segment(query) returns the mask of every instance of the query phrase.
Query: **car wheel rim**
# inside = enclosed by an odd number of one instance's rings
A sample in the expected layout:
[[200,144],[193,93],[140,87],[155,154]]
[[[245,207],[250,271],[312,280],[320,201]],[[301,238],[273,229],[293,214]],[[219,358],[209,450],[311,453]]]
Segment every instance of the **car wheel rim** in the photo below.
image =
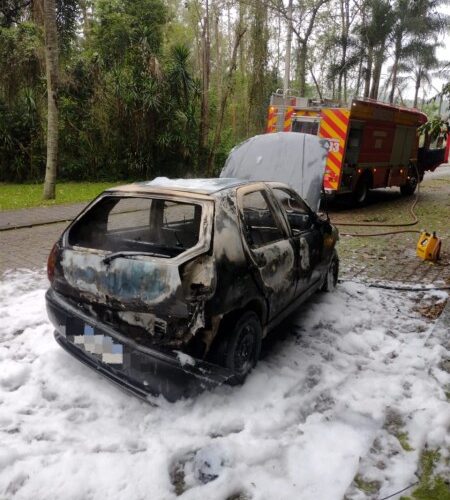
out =
[[247,373],[251,369],[253,365],[253,361],[255,348],[254,343],[254,333],[252,328],[248,325],[243,328],[238,345],[236,346],[235,357],[235,368],[238,373],[243,374]]

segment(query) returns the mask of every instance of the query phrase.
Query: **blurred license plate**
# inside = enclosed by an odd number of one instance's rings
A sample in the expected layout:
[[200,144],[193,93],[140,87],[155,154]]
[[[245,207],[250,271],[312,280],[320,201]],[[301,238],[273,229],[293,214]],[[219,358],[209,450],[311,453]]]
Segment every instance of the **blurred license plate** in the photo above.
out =
[[66,331],[67,335],[74,344],[103,362],[109,364],[123,364],[123,345],[114,341],[112,337],[103,334],[96,331],[94,327],[76,318],[71,318],[67,320]]

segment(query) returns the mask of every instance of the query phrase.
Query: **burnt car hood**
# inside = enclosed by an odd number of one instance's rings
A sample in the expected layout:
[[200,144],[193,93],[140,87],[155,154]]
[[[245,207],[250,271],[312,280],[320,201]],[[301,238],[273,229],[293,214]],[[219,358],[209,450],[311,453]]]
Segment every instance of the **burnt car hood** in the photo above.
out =
[[64,279],[74,292],[89,302],[108,304],[124,310],[143,310],[165,316],[169,315],[183,318],[188,316],[188,308],[183,293],[178,265],[168,259],[154,259],[150,257],[134,256],[130,258],[118,257],[111,261],[104,263],[105,254],[85,250],[65,249],[62,251],[61,266]]
[[220,177],[232,177],[255,181],[275,181],[285,183],[295,189],[314,211],[318,211],[328,151],[328,141],[309,134],[293,132],[279,132],[252,137],[234,148],[228,157]]

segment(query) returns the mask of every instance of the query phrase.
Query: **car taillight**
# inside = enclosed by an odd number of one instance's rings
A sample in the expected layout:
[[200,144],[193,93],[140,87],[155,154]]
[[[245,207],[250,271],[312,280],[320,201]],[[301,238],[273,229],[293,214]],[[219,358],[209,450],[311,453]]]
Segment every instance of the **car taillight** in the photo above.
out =
[[53,246],[48,258],[47,265],[47,272],[48,280],[52,283],[54,279],[56,262],[57,257],[58,253],[59,247],[58,243],[55,243]]

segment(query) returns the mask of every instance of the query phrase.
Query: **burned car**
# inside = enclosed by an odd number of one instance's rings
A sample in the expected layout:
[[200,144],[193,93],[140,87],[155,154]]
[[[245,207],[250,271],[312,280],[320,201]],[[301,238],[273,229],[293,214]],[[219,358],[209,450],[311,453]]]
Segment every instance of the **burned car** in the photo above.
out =
[[331,290],[337,282],[339,262],[335,248],[337,230],[326,220],[318,216],[293,189],[282,183],[245,181],[231,178],[176,180],[160,178],[150,182],[137,183],[107,190],[98,197],[69,225],[51,251],[48,263],[48,274],[51,286],[46,295],[48,314],[56,329],[55,336],[60,345],[80,360],[141,397],[151,394],[162,394],[171,401],[223,382],[241,383],[258,361],[262,341],[273,328],[318,289]]

